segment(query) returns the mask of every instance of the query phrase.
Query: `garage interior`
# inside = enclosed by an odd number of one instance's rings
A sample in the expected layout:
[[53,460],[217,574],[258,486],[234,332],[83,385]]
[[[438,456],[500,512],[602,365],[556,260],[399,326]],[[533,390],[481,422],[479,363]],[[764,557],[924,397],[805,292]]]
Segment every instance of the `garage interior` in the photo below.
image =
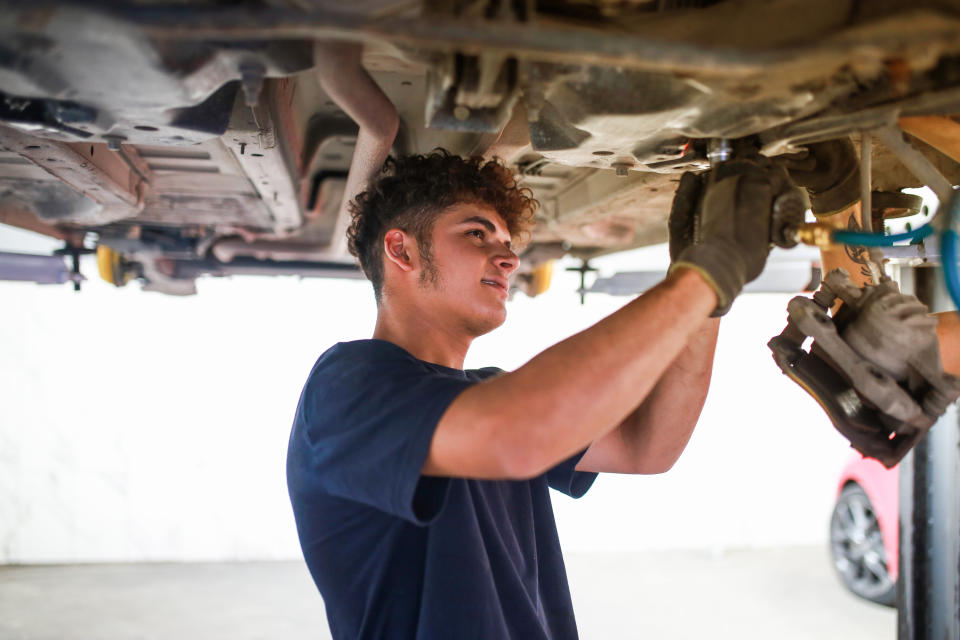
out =
[[[346,5],[325,0],[175,3],[46,1],[2,4],[0,22],[0,299],[6,311],[0,341],[0,638],[329,637],[322,603],[302,561],[283,477],[283,458],[296,397],[315,358],[336,341],[369,337],[376,312],[368,286],[345,244],[350,202],[390,153],[428,152],[439,145],[459,154],[499,157],[542,204],[512,288],[508,326],[478,342],[469,365],[515,368],[546,347],[596,322],[657,281],[667,269],[666,218],[681,173],[707,170],[746,153],[776,159],[819,141],[850,137],[866,170],[860,191],[876,233],[895,228],[912,237],[869,258],[875,283],[883,269],[935,311],[955,310],[957,265],[948,243],[960,206],[960,5],[954,0],[876,3],[779,0],[362,0]],[[709,401],[688,452],[669,474],[647,478],[603,477],[586,499],[553,499],[582,638],[809,637],[960,639],[960,425],[952,408],[897,466],[897,572],[894,607],[867,602],[846,589],[831,554],[844,468],[853,453],[816,401],[781,375],[766,342],[783,331],[788,301],[821,285],[818,245],[844,234],[809,219],[781,230],[764,280],[754,283],[724,322]],[[945,205],[941,217],[916,194],[925,186]],[[860,556],[878,550],[874,538],[851,545]]]

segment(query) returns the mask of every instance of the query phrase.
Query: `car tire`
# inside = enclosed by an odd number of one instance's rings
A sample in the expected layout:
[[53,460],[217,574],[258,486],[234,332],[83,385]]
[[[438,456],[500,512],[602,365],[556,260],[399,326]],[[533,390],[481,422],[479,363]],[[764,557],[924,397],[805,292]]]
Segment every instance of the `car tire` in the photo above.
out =
[[830,547],[834,566],[845,586],[856,595],[881,605],[896,606],[896,583],[890,576],[884,543],[874,508],[868,496],[858,484],[851,482],[844,487],[839,496],[831,517],[830,532]]

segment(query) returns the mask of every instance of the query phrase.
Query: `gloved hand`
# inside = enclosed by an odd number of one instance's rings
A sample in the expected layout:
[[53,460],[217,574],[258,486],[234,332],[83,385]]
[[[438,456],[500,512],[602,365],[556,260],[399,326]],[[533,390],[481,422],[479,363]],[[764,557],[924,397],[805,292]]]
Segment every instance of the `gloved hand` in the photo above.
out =
[[819,217],[826,217],[848,209],[860,199],[860,181],[859,161],[851,141],[845,138],[810,144],[805,152],[782,157],[780,161],[796,185],[807,188],[813,213]]
[[900,382],[907,378],[909,359],[922,352],[930,364],[939,364],[939,347],[936,329],[938,322],[936,317],[929,315],[930,310],[913,295],[901,294],[896,284],[890,280],[879,285],[865,288],[862,295],[859,313],[843,330],[843,339],[864,358],[872,362]]
[[[711,173],[702,186],[692,178],[682,177],[669,222],[671,234],[671,272],[679,268],[691,268],[700,273],[717,294],[718,304],[712,315],[716,317],[726,313],[745,284],[761,274],[769,253],[771,241],[771,219],[775,199],[795,188],[784,169],[760,158],[754,160],[738,159],[726,162]],[[692,220],[692,243],[686,243],[684,234]]]

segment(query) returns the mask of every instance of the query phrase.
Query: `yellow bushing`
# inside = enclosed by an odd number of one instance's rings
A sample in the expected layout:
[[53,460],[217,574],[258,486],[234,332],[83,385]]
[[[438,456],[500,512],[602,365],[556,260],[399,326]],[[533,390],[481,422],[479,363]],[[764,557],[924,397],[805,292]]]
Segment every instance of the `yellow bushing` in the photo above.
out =
[[98,245],[96,253],[99,274],[103,280],[118,287],[123,286],[130,280],[131,274],[124,269],[121,255],[112,249],[104,245]]
[[532,271],[532,276],[531,285],[529,289],[532,297],[542,294],[549,289],[552,279],[554,268],[554,260],[550,260],[536,266]]

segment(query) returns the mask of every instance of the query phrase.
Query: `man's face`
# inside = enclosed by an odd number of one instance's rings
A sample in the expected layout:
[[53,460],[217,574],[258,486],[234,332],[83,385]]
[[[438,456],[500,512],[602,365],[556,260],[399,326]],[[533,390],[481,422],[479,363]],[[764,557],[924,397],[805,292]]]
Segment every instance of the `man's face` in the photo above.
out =
[[506,224],[494,209],[484,204],[462,203],[449,208],[435,219],[431,235],[432,260],[421,267],[420,291],[424,296],[424,307],[458,324],[459,328],[475,336],[484,334],[501,325],[506,317],[505,303],[508,291],[508,277],[518,267],[518,258],[510,248],[511,240]]

